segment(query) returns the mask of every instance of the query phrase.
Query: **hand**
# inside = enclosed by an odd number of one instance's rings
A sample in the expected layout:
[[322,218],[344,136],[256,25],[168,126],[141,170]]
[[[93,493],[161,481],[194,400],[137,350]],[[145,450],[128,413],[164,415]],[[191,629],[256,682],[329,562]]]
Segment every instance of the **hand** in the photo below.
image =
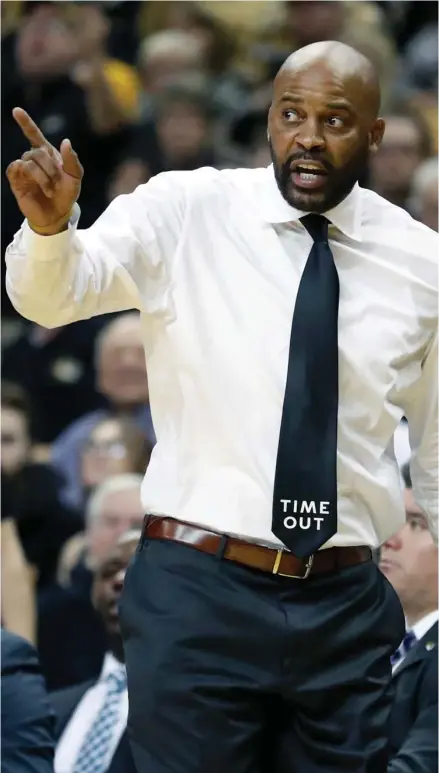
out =
[[57,233],[62,230],[69,218],[73,207],[79,196],[83,174],[83,169],[76,154],[73,150],[69,140],[64,139],[59,152],[49,143],[35,123],[22,108],[14,108],[13,117],[32,146],[31,150],[24,153],[20,159],[13,162],[8,166],[6,173],[13,193],[21,211],[33,229],[46,234]]

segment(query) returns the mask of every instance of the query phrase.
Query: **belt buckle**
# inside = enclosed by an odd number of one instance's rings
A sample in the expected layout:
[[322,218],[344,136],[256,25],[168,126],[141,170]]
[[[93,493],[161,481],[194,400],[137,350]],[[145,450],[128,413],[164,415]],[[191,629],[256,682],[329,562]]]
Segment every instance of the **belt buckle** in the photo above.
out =
[[305,573],[302,575],[296,575],[281,573],[278,571],[284,550],[278,550],[277,553],[272,572],[272,574],[293,579],[298,579],[302,580],[307,579],[311,571],[314,559],[314,554],[311,554],[308,558],[305,567]]

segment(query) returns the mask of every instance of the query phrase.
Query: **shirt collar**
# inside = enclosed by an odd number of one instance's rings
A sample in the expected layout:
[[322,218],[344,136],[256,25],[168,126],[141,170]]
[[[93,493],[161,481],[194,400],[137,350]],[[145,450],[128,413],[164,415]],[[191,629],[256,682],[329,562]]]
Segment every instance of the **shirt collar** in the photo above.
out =
[[116,674],[121,671],[125,670],[125,665],[118,661],[115,657],[111,652],[107,652],[105,655],[103,664],[100,676],[99,681],[105,681],[107,677],[111,674]]
[[418,641],[423,637],[434,624],[438,621],[439,617],[439,610],[434,610],[422,618],[418,622],[413,625],[411,629],[415,635]]
[[[296,221],[308,213],[298,210],[287,203],[280,192],[274,174],[273,165],[269,165],[264,171],[261,201],[264,219],[272,224]],[[347,236],[356,241],[361,241],[361,189],[357,182],[347,197],[335,207],[324,214],[333,225]]]

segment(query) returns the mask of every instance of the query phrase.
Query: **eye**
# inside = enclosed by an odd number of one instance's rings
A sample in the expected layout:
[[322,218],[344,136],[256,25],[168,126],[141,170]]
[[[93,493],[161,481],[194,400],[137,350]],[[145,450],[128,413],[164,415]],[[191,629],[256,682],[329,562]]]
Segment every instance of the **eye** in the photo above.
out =
[[299,117],[297,111],[291,108],[284,111],[283,112],[283,117],[289,122],[291,122],[298,119]]
[[340,116],[329,116],[327,120],[327,124],[332,128],[341,128],[344,126],[345,122]]

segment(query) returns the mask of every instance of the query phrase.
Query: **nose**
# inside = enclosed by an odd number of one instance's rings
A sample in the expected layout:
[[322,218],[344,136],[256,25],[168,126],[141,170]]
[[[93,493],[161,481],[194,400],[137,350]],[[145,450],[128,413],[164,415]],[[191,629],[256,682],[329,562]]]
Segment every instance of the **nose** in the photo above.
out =
[[308,120],[301,125],[298,133],[295,138],[299,147],[306,151],[317,150],[323,150],[325,146],[325,139],[321,131],[319,122],[312,120]]
[[403,540],[403,535],[405,527],[404,527],[387,539],[384,543],[382,547],[383,550],[389,550],[398,551],[402,548]]

